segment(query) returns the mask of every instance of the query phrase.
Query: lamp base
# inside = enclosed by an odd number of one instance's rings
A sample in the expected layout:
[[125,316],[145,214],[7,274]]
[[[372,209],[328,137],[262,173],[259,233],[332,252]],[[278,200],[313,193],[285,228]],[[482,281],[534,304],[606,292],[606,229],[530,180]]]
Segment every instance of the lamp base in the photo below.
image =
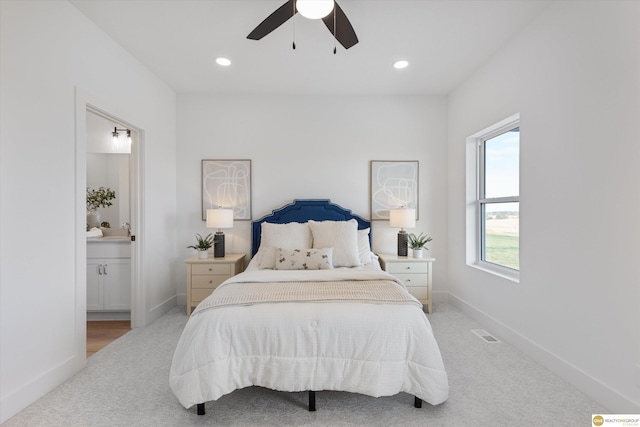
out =
[[219,231],[215,233],[214,240],[215,244],[214,245],[214,258],[218,258],[226,256],[225,255],[225,237],[223,232]]
[[397,242],[397,255],[400,256],[408,256],[408,235],[406,231],[401,229],[398,233]]

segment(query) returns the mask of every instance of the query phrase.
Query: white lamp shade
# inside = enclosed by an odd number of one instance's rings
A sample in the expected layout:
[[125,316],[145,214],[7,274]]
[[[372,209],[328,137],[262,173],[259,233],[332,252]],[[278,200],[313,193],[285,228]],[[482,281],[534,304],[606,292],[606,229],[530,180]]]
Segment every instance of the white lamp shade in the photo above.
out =
[[296,0],[296,6],[297,10],[300,14],[306,18],[311,19],[319,19],[324,17],[328,15],[333,10],[334,4],[334,0]]
[[415,209],[393,209],[389,211],[390,213],[390,227],[409,228],[415,228]]
[[233,228],[233,209],[207,209],[206,222],[207,228]]

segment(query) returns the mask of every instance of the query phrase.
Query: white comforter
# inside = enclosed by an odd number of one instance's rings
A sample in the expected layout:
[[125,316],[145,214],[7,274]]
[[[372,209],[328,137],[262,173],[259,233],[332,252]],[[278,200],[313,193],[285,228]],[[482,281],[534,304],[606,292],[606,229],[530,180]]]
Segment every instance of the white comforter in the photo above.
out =
[[[173,358],[170,374],[170,387],[184,408],[216,399],[237,389],[255,385],[281,391],[336,390],[360,393],[376,397],[406,392],[434,405],[444,402],[448,396],[448,381],[438,346],[424,312],[416,305],[344,301],[340,302],[284,302],[212,308],[194,312],[183,331]],[[247,271],[226,281],[219,288],[241,282],[301,281],[309,280],[370,280],[375,278],[389,280],[394,278],[383,271],[352,271],[348,269],[311,271]]]

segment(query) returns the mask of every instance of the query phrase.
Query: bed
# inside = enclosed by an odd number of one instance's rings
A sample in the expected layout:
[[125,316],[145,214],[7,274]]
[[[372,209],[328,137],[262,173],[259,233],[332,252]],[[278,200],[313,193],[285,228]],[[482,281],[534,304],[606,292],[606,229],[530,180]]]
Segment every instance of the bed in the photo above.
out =
[[199,304],[187,322],[174,354],[170,372],[170,387],[184,408],[196,406],[198,414],[205,414],[205,402],[213,401],[240,388],[258,386],[286,392],[309,391],[309,410],[316,410],[315,392],[324,390],[347,391],[376,397],[389,396],[404,392],[414,396],[414,407],[421,407],[423,401],[436,406],[448,398],[448,380],[439,349],[428,320],[419,301],[412,297],[401,282],[380,269],[377,259],[371,251],[370,222],[327,200],[296,200],[252,224],[252,258],[246,270],[222,283],[211,295]]

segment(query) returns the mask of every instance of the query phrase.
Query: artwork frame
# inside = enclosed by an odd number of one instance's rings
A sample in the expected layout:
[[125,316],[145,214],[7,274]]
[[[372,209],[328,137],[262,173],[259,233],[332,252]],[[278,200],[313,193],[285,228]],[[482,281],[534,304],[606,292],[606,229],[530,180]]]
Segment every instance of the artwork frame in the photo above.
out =
[[401,160],[397,161],[387,160],[372,160],[370,163],[370,217],[372,221],[377,220],[389,220],[389,210],[402,207],[415,209],[416,215],[418,221],[419,190],[419,161],[415,160]]
[[206,221],[206,210],[220,207],[234,209],[234,221],[252,221],[251,206],[251,159],[202,159],[201,164],[201,210],[202,220]]

